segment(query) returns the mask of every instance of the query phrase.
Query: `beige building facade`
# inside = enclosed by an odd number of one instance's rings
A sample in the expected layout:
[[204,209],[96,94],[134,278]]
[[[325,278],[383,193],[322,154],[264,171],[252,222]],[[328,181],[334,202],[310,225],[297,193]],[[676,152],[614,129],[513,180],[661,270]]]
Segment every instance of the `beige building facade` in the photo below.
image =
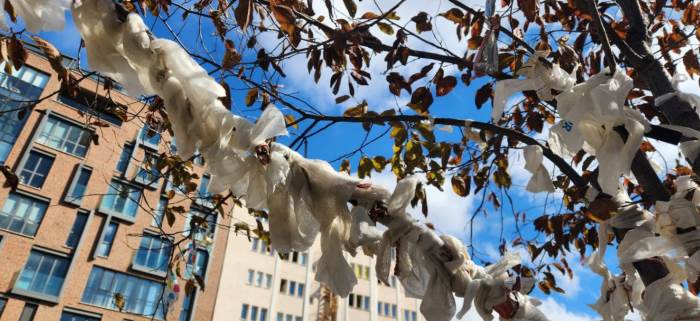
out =
[[[269,252],[264,242],[255,238],[248,239],[244,233],[235,234],[231,232],[226,249],[214,312],[214,321],[317,321],[323,309],[323,292],[319,283],[314,280],[314,263],[320,256],[320,237],[308,251],[301,253],[293,253],[284,258]],[[390,285],[379,284],[374,269],[376,260],[359,252],[356,257],[346,255],[359,282],[347,298],[337,297],[336,321],[424,321],[419,312],[420,301],[406,296],[396,277],[392,275]],[[233,222],[244,222],[255,227],[255,220],[243,209],[234,211]]]

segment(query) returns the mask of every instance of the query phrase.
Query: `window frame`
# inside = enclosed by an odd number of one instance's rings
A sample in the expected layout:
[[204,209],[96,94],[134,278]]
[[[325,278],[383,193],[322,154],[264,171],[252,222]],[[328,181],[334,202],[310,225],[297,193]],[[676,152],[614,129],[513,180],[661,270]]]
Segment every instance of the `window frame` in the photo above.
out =
[[62,150],[56,147],[51,146],[46,142],[39,141],[46,126],[50,118],[53,118],[60,122],[64,122],[76,127],[88,133],[92,137],[95,133],[95,129],[91,126],[78,122],[68,117],[62,115],[50,109],[47,109],[36,132],[32,138],[32,143],[38,144],[65,154],[81,159],[85,158],[90,150],[91,145],[91,139],[88,139],[88,142],[85,148],[85,155],[79,155],[72,152]]
[[[163,139],[163,135],[156,129],[151,129],[149,125],[148,124],[144,124],[139,131],[137,138],[139,145],[146,147],[152,150],[158,151],[159,147],[159,145]],[[155,136],[159,136],[158,141],[155,145],[147,140],[147,138],[153,138],[147,136],[147,130],[152,130],[155,132]],[[143,138],[145,137],[146,139]]]
[[[206,229],[208,230],[201,232],[194,232],[197,233],[204,233],[203,238],[207,235],[211,235],[212,242],[216,240],[217,232],[216,224],[218,224],[218,213],[215,213],[213,210],[192,205],[189,209],[185,218],[185,229],[182,234],[189,237],[192,232],[189,228],[189,223],[194,212],[202,213],[206,218],[213,217],[213,221],[206,221],[209,223],[214,225]],[[199,240],[197,242],[199,245]]]
[[[35,238],[40,228],[47,211],[50,204],[50,199],[29,193],[18,189],[13,192],[10,192],[0,207],[0,214],[4,208],[6,203],[9,199],[11,195],[15,194],[21,197],[32,199],[33,201],[42,203],[45,205],[43,211],[40,218],[36,223],[36,230],[33,235],[25,234],[23,231],[27,225],[26,220],[27,222],[26,216],[31,213],[25,213],[24,221],[22,227],[20,231],[15,231],[10,229],[11,221],[15,216],[8,216],[8,226],[4,227],[0,226],[0,230],[6,231],[13,234],[24,236],[24,237]],[[15,207],[12,209],[16,209],[16,205]]]
[[6,307],[8,302],[8,298],[0,295],[0,316],[1,318]]
[[[212,178],[210,174],[203,174],[199,181],[196,192],[195,203],[200,206],[211,210],[215,205],[212,199],[213,194],[209,191],[209,187],[211,184],[211,178]],[[206,178],[206,195],[202,194],[201,188],[205,180]]]
[[[165,213],[165,209],[169,203],[169,199],[165,196],[159,196],[158,202],[153,210],[153,216],[151,222],[151,226],[159,228],[163,228],[163,224],[166,220]],[[162,209],[161,207],[162,204]]]
[[[134,223],[139,212],[141,199],[143,198],[143,191],[141,187],[119,178],[113,178],[108,185],[108,191],[106,191],[104,195],[102,195],[97,209],[99,212],[130,223]],[[130,216],[127,214],[113,210],[112,208],[103,208],[103,204],[105,197],[113,196],[116,197],[121,197],[121,195],[109,195],[109,189],[111,189],[113,183],[124,185],[128,187],[136,190],[139,194],[138,199],[134,201],[136,205],[136,209],[134,215]],[[128,194],[134,193],[135,192],[129,191]],[[130,197],[127,197],[127,201],[130,201]]]
[[[56,155],[52,153],[43,150],[35,147],[31,147],[26,151],[17,167],[18,177],[21,185],[40,190],[43,186],[50,173],[54,163],[56,159]],[[38,173],[35,167],[31,172],[30,170],[31,175],[29,179],[26,183],[22,181],[23,172],[25,171],[25,167],[30,158],[33,152],[39,155],[39,157],[45,157],[50,158],[50,164],[47,172],[43,175],[43,179],[40,185],[38,186],[31,185],[30,183]],[[37,168],[39,164],[37,161]]]
[[[121,146],[121,150],[119,158],[114,169],[114,171],[122,176],[126,175],[129,170],[133,156],[135,152],[135,144],[132,142],[126,142]],[[125,168],[122,170],[120,169],[122,162],[125,162]],[[130,148],[129,153],[125,153],[125,148]],[[125,156],[126,154],[126,159],[121,159]]]
[[[127,307],[131,307],[132,302],[129,301],[135,292],[136,296],[135,300],[146,299],[148,290],[154,285],[161,287],[161,292],[166,285],[159,280],[154,279],[116,270],[98,265],[93,265],[90,274],[81,294],[79,303],[87,305],[102,308],[107,310],[120,312],[116,307],[112,307],[112,301],[106,305],[102,305],[86,300],[86,294],[90,294],[90,298],[101,293],[95,291],[107,292],[109,294],[114,295],[113,290],[115,290],[115,282],[120,281],[125,281],[125,286],[129,284],[138,285],[138,287],[134,286],[129,289],[133,292],[125,296],[125,309],[120,313],[129,313],[135,315],[144,316],[149,318],[152,317],[157,320],[165,320],[168,312],[162,298],[153,302],[153,306],[145,306],[150,303],[144,300],[141,305],[136,307],[144,311],[148,308],[153,308],[152,314],[142,313],[128,310]],[[112,273],[108,288],[102,289],[106,273]],[[93,274],[97,268],[100,270],[99,279],[93,279]],[[91,280],[97,283],[97,286],[89,287]],[[134,280],[145,283],[133,283]],[[145,291],[147,293],[141,293],[135,290]],[[164,316],[160,317],[159,312]],[[93,293],[86,292],[93,291]]]
[[[111,253],[117,234],[119,230],[119,222],[114,222],[110,220],[106,220],[103,224],[102,230],[100,234],[100,238],[97,243],[95,247],[94,253],[94,257],[108,258]],[[109,244],[106,255],[101,254],[100,250],[100,246],[105,242],[105,238],[108,234],[107,230],[112,224],[116,225],[114,234]]]
[[[144,149],[144,158],[140,163],[133,180],[134,182],[151,189],[157,189],[163,176],[157,169],[157,165],[159,160],[159,156],[153,150]],[[141,172],[145,172],[147,176],[156,175],[155,179],[149,178],[141,178]],[[147,169],[146,164],[147,164],[147,160],[151,160],[150,169]]]
[[[78,210],[74,221],[64,244],[65,247],[73,249],[77,248],[84,233],[88,223],[90,220],[90,212],[82,210]],[[81,229],[75,238],[74,245],[70,245],[69,242],[74,234],[74,229],[78,220],[80,216],[84,217],[84,221]]]
[[[34,321],[35,319],[38,308],[38,304],[30,302],[25,302],[24,306],[18,320],[21,321]],[[27,307],[30,307],[34,310],[30,312],[32,314],[31,315],[28,320],[24,318]]]
[[[190,321],[194,318],[196,310],[194,307],[196,306],[196,301],[198,297],[197,295],[197,291],[193,291],[188,294],[184,295],[178,318],[178,321]],[[185,303],[190,303],[185,311]],[[189,299],[189,302],[185,302],[190,295],[192,299]],[[183,313],[187,313],[184,316]]]
[[85,192],[84,190],[83,195],[78,198],[73,198],[73,194],[78,184],[80,177],[84,170],[88,172],[88,176],[86,185],[85,189],[86,191],[93,173],[93,168],[84,164],[78,164],[74,170],[69,187],[63,199],[64,202],[78,206],[82,206],[82,201],[85,196]]
[[64,307],[62,311],[61,312],[61,319],[58,320],[62,320],[64,313],[68,313],[74,315],[81,316],[84,318],[89,318],[94,319],[98,321],[102,320],[102,316],[101,314],[87,311],[79,310],[74,308],[68,307]]
[[[58,303],[63,291],[70,268],[70,266],[72,259],[68,254],[37,246],[33,246],[31,249],[21,270],[12,284],[11,292],[15,294],[40,300],[53,303]],[[20,288],[18,286],[22,274],[26,269],[31,257],[34,252],[42,253],[43,255],[52,256],[52,257],[66,260],[66,273],[62,276],[63,281],[59,287],[58,292],[55,296],[53,295]],[[51,266],[51,270],[46,280],[47,285],[50,282],[49,279],[53,274],[55,268],[55,264]],[[37,266],[37,270],[32,278],[32,282],[35,278],[39,268]],[[40,265],[43,261],[43,256],[39,262]]]
[[[167,264],[172,256],[172,252],[173,240],[170,238],[161,236],[156,233],[146,230],[145,229],[141,238],[141,242],[139,243],[139,247],[134,253],[131,263],[131,269],[140,272],[149,274],[160,277],[165,277],[167,273]],[[153,244],[153,238],[159,239],[161,241],[165,241],[170,244],[167,248],[163,248],[159,249],[155,255],[161,256],[163,250],[169,251],[165,267],[152,267],[140,264],[136,262],[140,251],[142,250],[142,246],[145,238],[152,238],[149,243],[149,247],[146,251],[154,251],[151,247]],[[148,260],[153,253],[147,254],[146,261]]]

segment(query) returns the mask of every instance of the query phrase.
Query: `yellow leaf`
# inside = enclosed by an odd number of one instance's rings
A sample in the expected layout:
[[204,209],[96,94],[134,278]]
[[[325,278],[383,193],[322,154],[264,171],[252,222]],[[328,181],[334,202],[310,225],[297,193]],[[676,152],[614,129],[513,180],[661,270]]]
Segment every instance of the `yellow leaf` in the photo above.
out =
[[292,127],[296,129],[298,129],[299,128],[298,123],[295,123],[295,118],[293,115],[289,114],[284,116],[287,126],[289,126],[289,124],[293,124]]
[[377,25],[381,31],[388,35],[392,35],[394,34],[394,30],[391,25],[387,24],[388,23],[378,22]]
[[380,16],[375,13],[371,12],[365,12],[361,17],[361,19],[375,19],[379,17]]
[[256,88],[251,88],[247,93],[245,100],[245,104],[249,107],[250,106],[257,100],[258,96],[258,89]]

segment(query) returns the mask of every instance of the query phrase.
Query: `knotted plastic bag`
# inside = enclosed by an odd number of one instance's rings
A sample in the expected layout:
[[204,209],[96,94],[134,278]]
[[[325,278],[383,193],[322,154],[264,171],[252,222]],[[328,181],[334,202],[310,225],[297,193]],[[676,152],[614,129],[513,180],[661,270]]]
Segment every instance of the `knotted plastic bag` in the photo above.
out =
[[554,192],[554,187],[552,183],[548,172],[542,163],[543,163],[543,152],[541,147],[537,145],[528,145],[523,148],[524,157],[526,162],[525,167],[526,170],[533,174],[527,184],[526,189],[527,190],[534,193],[541,192]]

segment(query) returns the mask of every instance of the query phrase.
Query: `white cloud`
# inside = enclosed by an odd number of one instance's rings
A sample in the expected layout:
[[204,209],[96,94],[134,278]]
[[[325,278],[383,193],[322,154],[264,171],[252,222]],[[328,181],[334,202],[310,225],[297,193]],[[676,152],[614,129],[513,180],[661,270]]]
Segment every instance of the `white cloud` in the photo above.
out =
[[[446,233],[464,239],[469,228],[469,218],[474,208],[473,204],[474,198],[473,196],[463,198],[452,192],[449,180],[446,181],[442,191],[432,186],[426,186],[426,190],[428,202],[428,215],[427,220],[422,214],[419,207],[415,208],[409,208],[409,212],[413,217],[422,221],[428,221],[435,225],[436,229],[442,233]],[[396,178],[389,170],[378,174],[373,174],[372,179],[373,183],[379,184],[393,190],[396,184]],[[474,234],[482,230],[483,225],[477,221],[474,226]]]
[[[317,85],[314,80],[313,74],[309,74],[307,67],[307,57],[303,55],[296,55],[283,63],[287,77],[281,81],[291,90],[302,94],[308,97],[312,105],[324,112],[343,110],[364,100],[368,100],[370,109],[381,111],[390,108],[404,108],[410,97],[404,90],[399,98],[388,93],[388,84],[385,80],[386,72],[385,53],[374,54],[370,52],[372,57],[370,66],[366,70],[372,78],[368,86],[355,86],[355,97],[338,106],[334,101],[335,97],[348,93],[347,84],[349,73],[343,76],[340,92],[334,96],[328,84],[332,73],[329,68],[324,67]],[[429,41],[445,48],[460,58],[466,51],[466,38],[458,39],[453,23],[436,15],[453,7],[450,3],[439,1],[408,1],[399,6],[396,12],[401,19],[395,22],[399,25],[407,25],[409,30],[414,31],[414,25],[409,19],[419,12],[424,11],[435,17],[433,20],[434,26],[433,32],[425,32],[419,35]],[[381,2],[367,1],[357,2],[357,16],[370,11],[378,14],[395,6],[399,0],[386,0]],[[430,62],[425,60],[409,61],[405,67],[396,62],[391,71],[398,72],[406,78],[418,71]],[[262,33],[257,40],[268,52],[279,48],[279,40],[274,33]],[[412,49],[448,54],[414,37],[409,37],[407,46]],[[392,44],[396,35],[386,35],[375,27],[370,32],[386,44]],[[338,1],[334,6],[337,18],[350,19],[343,4]],[[317,0],[312,2],[316,14],[328,17],[324,2]],[[464,3],[474,8],[483,8],[483,2],[469,0]],[[444,66],[446,75],[457,73],[455,66]],[[414,89],[430,80],[427,78],[414,83]],[[325,24],[330,25],[329,19],[325,19]],[[433,72],[439,67],[434,66]],[[376,8],[379,2],[381,8]]]
[[576,313],[568,310],[566,306],[561,304],[551,297],[546,298],[548,299],[543,300],[542,304],[539,308],[548,318],[549,320],[566,321],[593,321],[598,319],[590,315],[580,313]]

